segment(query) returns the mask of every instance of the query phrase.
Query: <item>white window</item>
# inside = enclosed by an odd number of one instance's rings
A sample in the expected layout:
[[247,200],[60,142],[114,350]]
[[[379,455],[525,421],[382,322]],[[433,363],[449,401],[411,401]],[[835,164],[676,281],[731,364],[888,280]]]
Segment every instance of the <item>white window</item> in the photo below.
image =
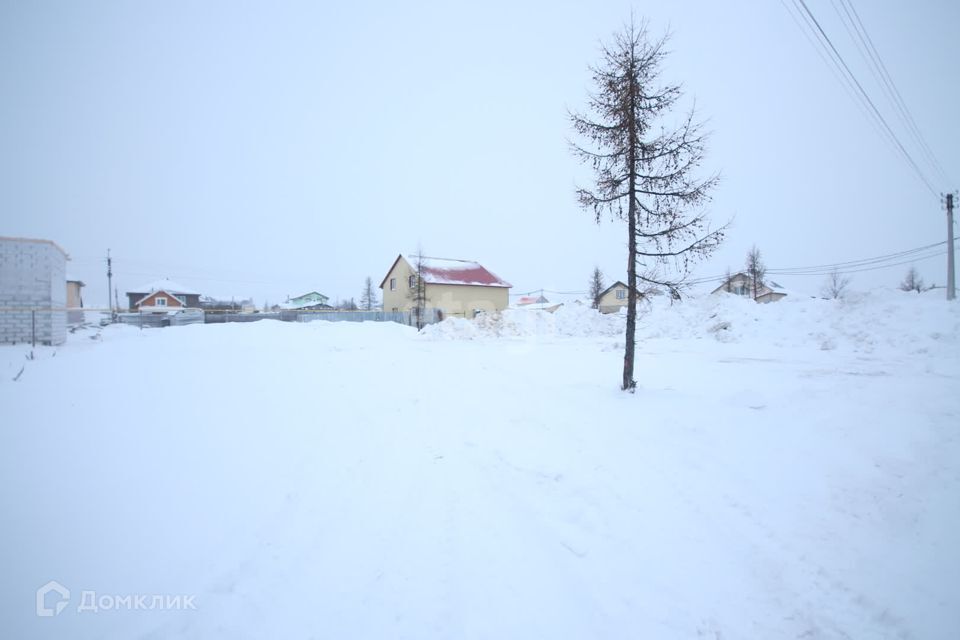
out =
[[155,298],[155,306],[159,307],[163,307],[167,306],[167,299],[164,297],[160,296],[160,297]]
[[626,294],[626,290],[624,289],[617,289],[616,292],[616,298],[619,300],[625,299],[627,297]]
[[174,296],[181,304],[186,305],[186,296],[184,295],[176,295]]
[[412,289],[413,288],[415,287],[416,283],[416,276],[411,274],[408,278],[408,287]]
[[389,283],[389,287],[391,291],[397,290],[396,289],[396,278],[391,278]]

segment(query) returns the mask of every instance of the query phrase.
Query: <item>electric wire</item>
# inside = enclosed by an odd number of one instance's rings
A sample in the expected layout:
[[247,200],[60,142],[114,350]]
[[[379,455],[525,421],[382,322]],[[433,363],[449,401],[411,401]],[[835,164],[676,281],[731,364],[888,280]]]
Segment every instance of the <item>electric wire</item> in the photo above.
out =
[[922,134],[912,114],[872,40],[855,7],[852,0],[839,0],[840,4],[857,34],[858,38],[868,53],[873,69],[875,68],[890,99],[907,128],[930,164],[939,175],[945,184],[952,184],[938,159]]
[[795,6],[801,9],[809,25],[813,25],[814,32],[821,46],[825,46],[835,64],[839,64],[844,75],[850,79],[859,94],[868,106],[870,112],[893,142],[900,155],[908,164],[934,197],[939,197],[938,193],[912,156],[899,139],[847,63],[810,9],[805,0],[793,0]]

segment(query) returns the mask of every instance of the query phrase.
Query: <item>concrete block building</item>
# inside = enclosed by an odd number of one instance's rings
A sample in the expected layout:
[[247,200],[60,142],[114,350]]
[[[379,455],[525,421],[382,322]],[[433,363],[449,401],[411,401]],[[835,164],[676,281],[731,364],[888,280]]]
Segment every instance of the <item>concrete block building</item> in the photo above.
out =
[[68,258],[66,252],[51,240],[0,237],[0,343],[28,343],[34,340],[39,344],[56,345],[63,343],[66,338],[66,262]]

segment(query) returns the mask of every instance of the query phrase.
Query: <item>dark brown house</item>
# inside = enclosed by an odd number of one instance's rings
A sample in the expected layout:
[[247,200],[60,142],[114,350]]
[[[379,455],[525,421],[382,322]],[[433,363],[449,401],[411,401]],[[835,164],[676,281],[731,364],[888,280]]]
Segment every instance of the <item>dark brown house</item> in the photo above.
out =
[[140,311],[161,312],[181,308],[200,308],[200,294],[195,291],[167,279],[163,279],[143,286],[134,291],[128,291],[129,310],[133,312]]

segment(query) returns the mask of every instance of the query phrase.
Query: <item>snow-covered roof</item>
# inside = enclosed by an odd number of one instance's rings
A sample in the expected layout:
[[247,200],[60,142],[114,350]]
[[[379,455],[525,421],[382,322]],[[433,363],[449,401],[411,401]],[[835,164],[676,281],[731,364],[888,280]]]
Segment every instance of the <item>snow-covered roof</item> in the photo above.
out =
[[[621,287],[625,289],[628,289],[627,285],[621,281],[617,280],[601,292],[598,297],[602,297],[601,298],[611,291],[618,287]],[[648,296],[649,295],[659,295],[661,292],[655,289],[651,289],[646,292]],[[637,288],[637,295],[642,297],[645,293]]]
[[[427,284],[446,284],[500,287],[511,287],[511,285],[494,274],[478,263],[473,261],[424,257],[421,262],[423,278]],[[415,269],[416,258],[411,256],[408,260]]]
[[[788,292],[781,285],[771,280],[766,280],[760,283],[761,295],[766,295],[770,293],[783,293],[785,296]],[[710,293],[715,294],[725,290],[727,285],[737,279],[743,280],[750,282],[752,277],[748,274],[743,272],[737,272],[732,274]]]
[[35,243],[48,244],[52,246],[62,253],[67,260],[71,260],[69,254],[53,240],[16,237],[0,236],[0,242],[25,243]]
[[[432,284],[466,285],[510,288],[512,285],[499,277],[475,261],[428,257],[423,256],[421,260],[422,276],[425,283]],[[401,253],[397,257],[380,284],[380,289],[384,288],[387,280],[396,267],[400,260],[404,260],[412,270],[416,272],[417,256],[409,256],[405,258]]]
[[312,307],[320,307],[333,308],[324,301],[291,299],[291,300],[278,304],[279,309],[291,310],[304,309]]
[[200,295],[198,292],[166,278],[146,284],[127,293],[139,293],[143,294],[152,293],[158,291],[164,291],[171,294],[188,295]]
[[293,297],[288,299],[288,302],[295,302],[303,300],[313,300],[315,301],[319,299],[326,300],[330,298],[323,294],[316,291],[312,291],[301,295]]

